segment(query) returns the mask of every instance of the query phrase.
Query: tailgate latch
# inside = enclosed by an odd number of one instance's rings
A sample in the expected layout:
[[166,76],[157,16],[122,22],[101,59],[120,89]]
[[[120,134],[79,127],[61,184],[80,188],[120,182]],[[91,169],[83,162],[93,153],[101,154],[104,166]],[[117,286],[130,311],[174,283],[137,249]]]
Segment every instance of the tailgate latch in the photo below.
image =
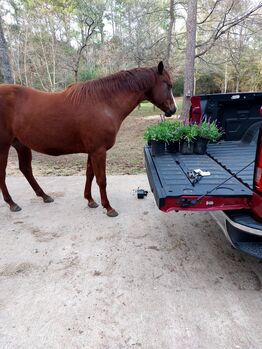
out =
[[183,208],[190,207],[192,205],[192,201],[190,199],[186,198],[184,198],[180,199],[177,203]]

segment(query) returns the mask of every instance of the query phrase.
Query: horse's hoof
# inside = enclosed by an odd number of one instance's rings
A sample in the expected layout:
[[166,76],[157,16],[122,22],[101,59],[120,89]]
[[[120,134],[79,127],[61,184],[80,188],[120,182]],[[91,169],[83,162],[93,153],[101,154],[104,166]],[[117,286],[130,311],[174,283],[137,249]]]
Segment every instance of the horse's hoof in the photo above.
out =
[[97,208],[99,205],[94,201],[90,202],[88,202],[88,206],[91,208]]
[[118,216],[118,212],[113,209],[109,211],[107,211],[107,216],[111,217],[115,217]]
[[43,197],[44,204],[45,203],[50,203],[54,202],[54,199],[51,197],[47,195]]
[[13,212],[18,212],[22,210],[21,207],[20,208],[17,204],[13,204],[15,205],[10,206],[10,211]]

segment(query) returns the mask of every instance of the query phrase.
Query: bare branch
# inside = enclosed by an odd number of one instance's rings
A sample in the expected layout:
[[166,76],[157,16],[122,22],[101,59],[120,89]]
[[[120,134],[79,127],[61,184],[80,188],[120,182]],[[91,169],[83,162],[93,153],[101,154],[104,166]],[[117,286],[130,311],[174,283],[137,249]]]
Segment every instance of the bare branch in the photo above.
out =
[[219,3],[219,2],[223,0],[216,0],[211,10],[207,16],[206,15],[205,19],[200,22],[197,23],[197,25],[200,25],[206,22],[208,19],[213,13],[216,7]]
[[251,9],[246,13],[238,17],[233,20],[227,22],[226,20],[228,15],[232,9],[233,8],[234,0],[233,0],[230,6],[225,13],[222,20],[219,23],[215,31],[211,37],[203,43],[196,45],[196,48],[205,47],[202,51],[197,53],[194,57],[198,58],[203,55],[210,50],[210,49],[219,38],[226,33],[231,29],[239,24],[252,15],[258,10],[262,7],[262,3],[261,1],[258,5]]

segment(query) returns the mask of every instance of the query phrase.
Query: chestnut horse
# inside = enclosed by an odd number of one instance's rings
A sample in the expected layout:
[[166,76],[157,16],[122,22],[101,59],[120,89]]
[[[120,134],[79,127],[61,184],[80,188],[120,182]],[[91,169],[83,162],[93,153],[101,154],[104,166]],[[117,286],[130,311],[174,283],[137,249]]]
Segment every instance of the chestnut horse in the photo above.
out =
[[111,207],[106,192],[106,151],[114,145],[116,136],[122,122],[131,111],[143,100],[148,100],[163,111],[167,116],[171,116],[177,110],[172,92],[172,86],[169,75],[161,61],[156,68],[138,68],[127,71],[123,71],[101,79],[73,84],[62,92],[48,93],[17,85],[0,84],[0,187],[4,200],[9,204],[11,212],[22,210],[12,199],[8,191],[5,181],[9,147],[13,146],[18,154],[20,169],[37,195],[43,198],[43,201],[48,203],[54,201],[41,188],[33,176],[31,164],[32,158],[31,149],[38,152],[55,156],[74,153],[88,153],[84,196],[88,201],[88,206],[94,208],[98,206],[91,195],[91,187],[92,181],[95,175],[100,192],[102,206],[107,210],[107,215],[113,217],[117,215],[116,211]]

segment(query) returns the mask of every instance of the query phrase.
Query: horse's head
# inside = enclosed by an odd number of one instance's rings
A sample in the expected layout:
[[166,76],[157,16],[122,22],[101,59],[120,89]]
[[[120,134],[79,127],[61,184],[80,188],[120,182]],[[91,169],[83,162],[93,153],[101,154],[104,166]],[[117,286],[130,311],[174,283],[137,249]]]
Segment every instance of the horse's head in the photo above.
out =
[[157,78],[155,83],[153,87],[146,93],[146,98],[152,103],[160,109],[165,112],[165,116],[169,117],[175,113],[177,108],[173,94],[172,89],[172,84],[168,72],[164,69],[164,65],[162,61],[158,64],[157,71],[157,75],[156,73]]

